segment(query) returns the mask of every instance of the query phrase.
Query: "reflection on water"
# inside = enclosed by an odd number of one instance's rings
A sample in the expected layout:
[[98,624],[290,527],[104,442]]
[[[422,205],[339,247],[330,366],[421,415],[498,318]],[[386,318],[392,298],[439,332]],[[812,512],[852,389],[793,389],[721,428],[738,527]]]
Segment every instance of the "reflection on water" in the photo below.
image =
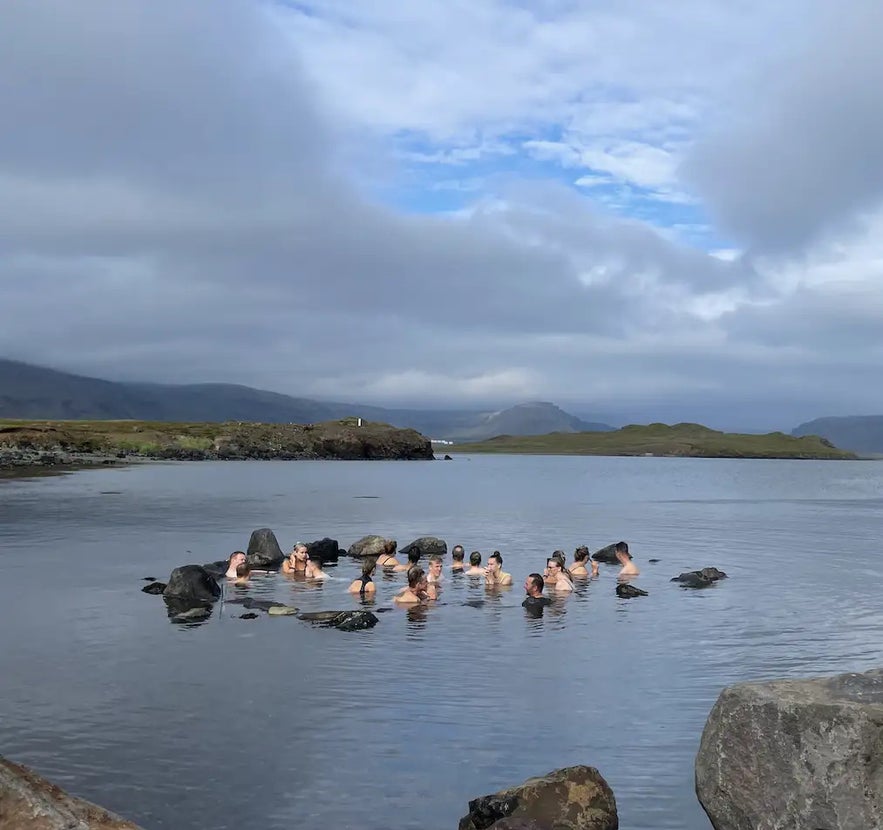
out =
[[[693,761],[704,719],[722,686],[738,680],[862,670],[878,664],[883,621],[872,586],[880,579],[879,536],[883,467],[877,464],[651,459],[475,457],[467,464],[306,462],[170,464],[83,472],[72,476],[0,482],[0,606],[16,628],[0,652],[0,746],[4,753],[150,828],[455,827],[471,798],[559,766],[583,762],[600,767],[616,793],[623,828],[709,830],[693,794]],[[140,593],[145,573],[164,581],[175,565],[216,560],[245,544],[253,527],[273,526],[284,549],[299,538],[336,537],[344,545],[372,531],[406,542],[430,533],[486,554],[501,549],[515,585],[489,591],[481,579],[446,572],[439,600],[421,607],[396,608],[392,598],[405,584],[404,574],[378,570],[376,598],[346,593],[360,563],[343,558],[324,583],[263,573],[225,587],[207,620],[171,620],[163,598]],[[555,595],[539,616],[522,608],[524,576],[542,570],[552,549],[600,546],[626,538],[642,573],[632,582],[649,596],[622,600],[615,595],[617,567],[603,567],[598,579],[576,578],[572,595]],[[260,610],[276,602],[308,611],[371,609],[381,620],[372,630],[346,633]],[[731,577],[697,592],[669,582],[673,575],[713,564]]]

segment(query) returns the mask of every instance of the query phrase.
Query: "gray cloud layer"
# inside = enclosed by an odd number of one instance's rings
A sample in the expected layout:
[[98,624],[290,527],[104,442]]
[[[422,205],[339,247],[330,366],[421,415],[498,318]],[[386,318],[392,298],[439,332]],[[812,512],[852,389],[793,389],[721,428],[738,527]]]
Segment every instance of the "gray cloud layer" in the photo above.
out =
[[[783,325],[778,305],[761,314],[739,303],[778,295],[746,261],[726,262],[671,242],[643,223],[603,218],[567,189],[551,185],[515,186],[464,217],[408,215],[371,203],[347,179],[335,145],[336,133],[268,8],[245,0],[185,3],[174,0],[119,0],[82,4],[47,0],[0,6],[0,79],[0,111],[15,129],[0,132],[0,277],[4,286],[0,354],[113,377],[172,381],[227,380],[298,394],[397,403],[504,403],[542,395],[580,408],[679,407],[682,418],[718,400],[722,411],[748,395],[775,395],[783,385],[768,368],[792,347],[769,336],[792,337],[805,347],[806,332]],[[843,192],[834,209],[807,208],[793,190],[802,173],[795,162],[768,190],[772,213],[788,215],[775,230],[758,220],[758,179],[765,141],[783,156],[786,140],[772,124],[751,150],[714,143],[697,155],[694,172],[724,217],[762,249],[794,244],[870,200],[871,192],[832,175]],[[816,386],[794,384],[794,408],[823,404]],[[817,366],[811,348],[800,365],[784,364],[794,380],[811,377]],[[832,136],[823,135],[805,156],[830,158]],[[795,103],[782,135],[802,112]]]

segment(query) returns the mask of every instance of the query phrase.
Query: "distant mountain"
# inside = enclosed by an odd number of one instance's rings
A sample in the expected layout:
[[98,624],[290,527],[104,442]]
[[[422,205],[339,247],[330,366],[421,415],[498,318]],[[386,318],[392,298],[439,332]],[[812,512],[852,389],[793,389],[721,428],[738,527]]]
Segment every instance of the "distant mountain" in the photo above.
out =
[[401,427],[411,427],[432,438],[477,440],[502,434],[523,435],[611,428],[603,424],[586,423],[548,403],[523,404],[500,412],[480,412],[464,410],[427,410],[393,409],[350,403],[324,402],[229,384],[179,385],[113,382],[63,372],[19,362],[0,359],[0,418],[85,420],[90,419],[119,419],[197,422],[254,421],[269,423],[316,423],[355,415]]
[[454,435],[456,439],[475,441],[502,435],[522,436],[547,434],[552,432],[571,433],[590,431],[611,431],[614,427],[601,423],[586,422],[564,411],[554,404],[547,402],[529,402],[485,415],[478,424],[467,429],[458,430]]
[[827,439],[839,448],[865,454],[883,454],[883,415],[869,416],[822,417],[802,424],[791,431],[793,436],[818,435]]

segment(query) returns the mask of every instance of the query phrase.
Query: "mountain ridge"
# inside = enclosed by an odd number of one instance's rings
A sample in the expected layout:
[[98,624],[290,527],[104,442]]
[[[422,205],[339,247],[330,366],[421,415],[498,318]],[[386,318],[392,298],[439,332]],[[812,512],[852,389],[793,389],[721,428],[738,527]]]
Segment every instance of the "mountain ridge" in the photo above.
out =
[[794,428],[791,433],[793,436],[818,435],[830,441],[837,446],[854,452],[870,454],[883,454],[883,415],[864,415],[862,416],[830,416],[817,418],[803,423]]

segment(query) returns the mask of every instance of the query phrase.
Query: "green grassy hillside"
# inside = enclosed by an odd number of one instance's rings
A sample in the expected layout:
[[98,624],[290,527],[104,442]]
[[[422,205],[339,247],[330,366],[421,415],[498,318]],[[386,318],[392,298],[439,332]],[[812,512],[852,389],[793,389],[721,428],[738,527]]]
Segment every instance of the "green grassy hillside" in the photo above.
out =
[[719,432],[697,424],[678,424],[673,426],[658,424],[632,425],[610,432],[555,433],[535,436],[502,436],[481,442],[455,445],[448,451],[463,453],[508,453],[573,455],[650,456],[746,458],[853,459],[857,458],[853,453],[840,450],[818,436],[794,437],[779,432],[761,435],[728,433]]

